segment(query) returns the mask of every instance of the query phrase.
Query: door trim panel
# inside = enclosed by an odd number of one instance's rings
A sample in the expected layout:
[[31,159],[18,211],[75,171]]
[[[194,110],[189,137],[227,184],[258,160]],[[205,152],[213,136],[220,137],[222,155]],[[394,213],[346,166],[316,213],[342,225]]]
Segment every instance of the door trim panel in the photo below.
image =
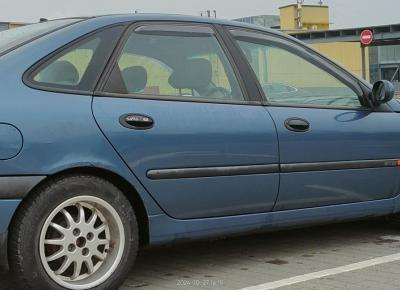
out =
[[281,173],[299,172],[320,171],[336,170],[359,169],[375,168],[392,167],[396,167],[400,166],[400,160],[394,159],[385,159],[381,160],[366,160],[348,161],[326,162],[301,163],[283,164],[281,166]]
[[167,169],[163,169],[149,170],[147,173],[147,177],[151,179],[174,179],[187,178],[210,177],[224,176],[245,175],[260,174],[275,173],[279,172],[279,164],[269,164],[267,165],[257,165],[235,166],[213,167],[189,168]]
[[382,160],[365,160],[347,161],[325,162],[302,163],[280,164],[253,165],[235,166],[213,167],[185,168],[163,169],[157,169],[149,170],[146,174],[148,178],[153,180],[166,179],[197,178],[204,177],[232,176],[239,175],[266,174],[271,173],[282,173],[303,172],[322,171],[337,170],[360,169],[393,167],[400,167],[400,160],[394,159],[384,159]]

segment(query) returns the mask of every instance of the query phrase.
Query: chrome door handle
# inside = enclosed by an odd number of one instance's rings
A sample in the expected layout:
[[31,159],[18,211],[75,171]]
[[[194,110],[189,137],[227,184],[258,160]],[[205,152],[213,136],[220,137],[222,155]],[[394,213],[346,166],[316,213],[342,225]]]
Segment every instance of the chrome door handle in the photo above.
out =
[[129,113],[121,116],[119,119],[120,124],[125,127],[130,129],[141,130],[149,129],[153,127],[154,125],[154,120],[149,116],[142,114],[133,113]]

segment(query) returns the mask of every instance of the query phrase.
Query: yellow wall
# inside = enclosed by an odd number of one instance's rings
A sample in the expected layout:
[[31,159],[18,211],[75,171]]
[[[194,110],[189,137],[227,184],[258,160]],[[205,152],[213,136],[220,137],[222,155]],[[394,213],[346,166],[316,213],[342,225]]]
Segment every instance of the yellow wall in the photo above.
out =
[[303,24],[302,28],[298,27],[297,14],[297,5],[288,5],[280,8],[280,22],[281,30],[288,31],[293,31],[301,29],[306,30],[312,30],[310,29],[319,30],[325,30],[329,29],[329,10],[328,6],[302,5],[301,12],[301,20]]
[[322,86],[329,87],[343,87],[343,84],[329,74],[300,57],[281,49],[271,47],[267,49],[266,53],[267,65],[267,71],[268,79],[265,83],[283,83],[298,88],[309,88]]
[[[352,72],[361,77],[362,77],[362,57],[360,43],[358,42],[333,42],[331,43],[321,43],[311,44],[312,47],[316,49],[320,52],[341,65]],[[366,72],[367,80],[369,80],[369,60],[367,56],[366,58]],[[366,48],[366,56],[368,55],[368,48]]]
[[297,28],[296,15],[296,6],[292,6],[294,5],[280,8],[280,24],[281,30],[295,30],[299,28]]
[[329,29],[329,11],[328,7],[324,6],[303,6],[302,11],[302,16],[303,28],[305,27],[309,29],[313,29],[312,28],[311,26],[315,25],[317,26],[319,30],[324,30]]
[[[331,43],[319,43],[310,45],[325,55],[343,66],[362,78],[362,61],[361,48],[359,42],[333,42]],[[314,29],[323,30],[329,30],[329,10],[328,6],[302,5],[301,12],[303,25],[302,30],[310,30]],[[281,30],[282,30],[290,34],[292,32],[298,32],[299,30],[298,24],[296,19],[297,15],[297,4],[285,6],[280,8],[281,26]],[[369,60],[366,56],[366,75],[368,81],[369,79]],[[366,50],[366,54],[368,57],[368,47]]]

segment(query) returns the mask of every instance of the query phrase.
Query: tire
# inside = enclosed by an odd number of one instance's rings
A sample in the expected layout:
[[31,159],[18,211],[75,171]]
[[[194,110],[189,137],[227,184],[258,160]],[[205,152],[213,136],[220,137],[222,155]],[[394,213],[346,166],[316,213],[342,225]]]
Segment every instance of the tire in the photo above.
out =
[[56,179],[40,186],[23,201],[14,218],[10,229],[8,245],[8,256],[10,269],[20,290],[52,289],[56,290],[67,289],[81,289],[108,290],[117,289],[121,286],[133,265],[137,255],[139,238],[137,221],[132,207],[127,199],[119,189],[109,182],[98,177],[87,175],[72,175]]

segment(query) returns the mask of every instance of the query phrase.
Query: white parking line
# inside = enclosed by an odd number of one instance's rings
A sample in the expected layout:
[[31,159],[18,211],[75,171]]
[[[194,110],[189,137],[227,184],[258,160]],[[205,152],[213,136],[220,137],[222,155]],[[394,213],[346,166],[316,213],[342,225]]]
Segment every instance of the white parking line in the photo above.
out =
[[348,272],[362,269],[373,266],[392,262],[400,260],[400,253],[384,256],[360,262],[338,267],[315,272],[284,279],[266,283],[254,286],[243,288],[240,290],[265,290],[274,289],[299,283],[321,278],[329,276]]

